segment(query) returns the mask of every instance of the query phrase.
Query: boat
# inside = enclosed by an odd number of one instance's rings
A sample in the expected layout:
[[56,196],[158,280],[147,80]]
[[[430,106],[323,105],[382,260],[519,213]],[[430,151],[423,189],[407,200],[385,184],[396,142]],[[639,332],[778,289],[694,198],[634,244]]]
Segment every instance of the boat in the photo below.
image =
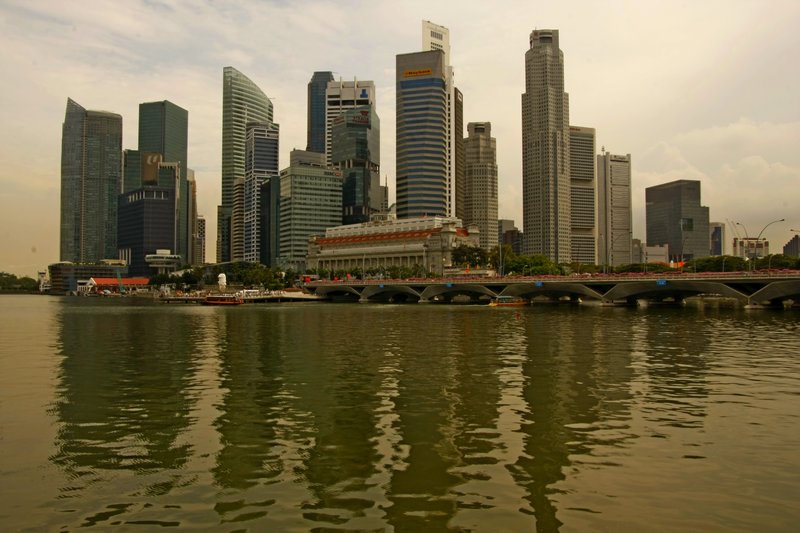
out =
[[206,296],[204,300],[200,301],[204,305],[215,305],[219,306],[224,305],[240,305],[244,303],[244,300],[238,296],[234,294],[218,294],[214,295],[210,295]]
[[530,305],[527,299],[515,296],[499,296],[492,299],[488,305],[491,307],[518,307]]

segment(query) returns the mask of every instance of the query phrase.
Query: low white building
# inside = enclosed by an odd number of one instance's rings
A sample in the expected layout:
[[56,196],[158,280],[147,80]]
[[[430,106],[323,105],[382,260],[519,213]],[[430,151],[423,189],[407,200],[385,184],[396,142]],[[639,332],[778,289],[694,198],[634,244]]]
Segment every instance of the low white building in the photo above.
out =
[[441,275],[445,268],[452,266],[452,251],[460,245],[479,246],[479,232],[477,226],[462,227],[460,219],[444,217],[425,217],[398,219],[383,214],[382,218],[375,217],[369,222],[326,229],[325,236],[310,237],[306,264],[309,269],[344,270],[358,267],[365,271],[374,268],[398,266],[403,267],[422,266],[425,271]]

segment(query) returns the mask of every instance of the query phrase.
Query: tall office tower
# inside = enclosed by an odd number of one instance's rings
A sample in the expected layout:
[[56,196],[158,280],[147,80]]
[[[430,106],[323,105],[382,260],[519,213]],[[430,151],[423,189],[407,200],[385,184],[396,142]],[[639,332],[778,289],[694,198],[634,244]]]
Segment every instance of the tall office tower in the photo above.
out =
[[[191,264],[191,230],[190,221],[194,218],[191,212],[191,196],[189,192],[187,177],[188,173],[187,161],[188,141],[188,111],[169,101],[159,101],[139,104],[139,119],[138,150],[141,156],[145,158],[160,155],[161,165],[158,172],[163,174],[163,179],[158,179],[162,186],[176,186],[177,219],[175,231],[177,235],[175,245],[171,252],[182,257],[184,262]],[[177,181],[172,182],[173,174],[171,164],[176,164],[179,172]],[[153,178],[143,176],[140,183],[145,184]],[[145,164],[141,163],[141,168],[145,169]],[[147,250],[148,254],[155,252]]]
[[454,86],[454,72],[450,62],[450,53],[449,32],[448,28],[433,23],[429,21],[422,21],[422,51],[442,51],[444,55],[444,70],[446,99],[446,109],[445,136],[448,141],[445,147],[446,159],[446,182],[447,216],[462,218],[459,214],[464,211],[458,206],[459,199],[463,202],[464,182],[464,159],[461,151],[463,136],[463,94]]
[[648,246],[667,245],[670,261],[684,261],[707,256],[709,252],[709,207],[701,206],[700,181],[690,180],[678,180],[660,185],[646,188],[646,233]]
[[379,171],[380,159],[380,123],[373,106],[361,106],[340,114],[333,122],[331,140],[331,161],[334,167],[341,172],[343,180],[342,205],[342,224],[353,224],[370,221],[370,215],[379,211],[381,207],[381,195]]
[[202,215],[198,215],[196,221],[196,226],[197,230],[195,244],[195,249],[193,257],[195,258],[194,264],[199,265],[204,265],[206,262],[205,252],[206,234],[206,220]]
[[710,240],[710,256],[719,256],[724,255],[725,249],[725,227],[724,223],[718,222],[709,222]]
[[458,88],[454,88],[454,128],[451,143],[454,147],[455,162],[454,167],[454,177],[453,181],[455,202],[454,207],[451,211],[456,218],[463,220],[464,216],[464,207],[466,200],[466,166],[465,149],[463,131],[463,96],[461,92]]
[[263,122],[252,122],[247,124],[245,159],[245,176],[242,182],[241,207],[234,225],[240,231],[234,234],[234,243],[241,243],[235,247],[240,253],[234,254],[233,261],[262,262],[261,241],[262,237],[261,214],[261,190],[265,182],[279,175],[278,161],[279,153],[279,124]]
[[273,106],[270,100],[257,85],[233,67],[225,67],[223,71],[222,146],[222,201],[217,214],[217,262],[226,262],[231,260],[231,219],[233,207],[234,185],[236,179],[243,179],[245,171],[245,146],[246,126],[248,122],[273,122]]
[[195,252],[196,248],[195,244],[197,237],[197,219],[198,215],[197,204],[197,185],[194,170],[187,168],[187,179],[188,199],[187,203],[188,209],[186,216],[188,228],[187,255],[185,259],[185,264],[193,265],[197,264]]
[[114,113],[87,110],[68,97],[62,132],[60,228],[60,260],[78,263],[91,262],[117,257],[117,210],[122,178],[122,117]]
[[570,198],[571,226],[571,260],[578,263],[594,265],[597,261],[596,238],[596,212],[595,129],[586,127],[570,126],[569,130],[570,134],[570,181],[571,185]]
[[632,208],[631,155],[615,155],[604,152],[596,156],[597,177],[598,235],[598,264],[616,266],[638,262],[632,251]]
[[[176,163],[162,163],[159,155],[143,160],[142,187],[119,195],[119,209],[118,238],[119,258],[125,260],[128,265],[128,274],[134,276],[148,276],[155,273],[146,261],[146,257],[160,250],[171,250],[174,257],[178,246],[179,213],[181,204],[178,196],[180,189],[180,165]],[[185,258],[181,257],[181,263],[185,262]]]
[[398,219],[425,216],[446,216],[448,212],[448,179],[447,92],[444,51],[430,51],[396,55],[396,209]]
[[362,106],[375,106],[375,87],[373,81],[358,81],[346,82],[340,81],[329,81],[326,89],[325,128],[326,126],[325,143],[326,164],[330,167],[332,163],[331,154],[331,141],[333,122],[342,112]]
[[318,71],[313,73],[312,77],[308,85],[307,122],[307,143],[306,150],[321,153],[325,153],[326,125],[326,92],[328,83],[333,81],[334,78],[331,71]]
[[498,244],[498,170],[496,160],[496,140],[491,135],[491,122],[485,122],[471,123],[467,124],[468,136],[464,141],[465,163],[466,178],[465,183],[465,199],[462,219],[465,226],[472,224],[477,225],[480,231],[479,236],[480,247],[488,250]]
[[526,92],[522,95],[523,213],[523,251],[524,255],[541,254],[558,263],[571,262],[571,214],[569,154],[569,107],[568,96],[564,91],[564,65],[563,54],[559,47],[559,30],[534,30],[530,35],[530,47],[525,55],[526,77]]
[[341,225],[342,209],[342,180],[341,173],[327,167],[324,154],[297,150],[290,152],[290,166],[280,172],[280,234],[278,263],[284,268],[291,268],[299,272],[304,271],[310,236],[324,234],[327,228]]

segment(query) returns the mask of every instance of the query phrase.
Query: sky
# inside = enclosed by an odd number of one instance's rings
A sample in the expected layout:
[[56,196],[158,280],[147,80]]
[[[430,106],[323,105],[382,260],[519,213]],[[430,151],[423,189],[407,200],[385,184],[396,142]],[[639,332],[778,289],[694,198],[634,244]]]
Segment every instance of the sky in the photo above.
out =
[[280,123],[280,167],[288,166],[290,149],[306,147],[307,85],[314,71],[331,70],[337,79],[373,80],[377,88],[376,104],[381,123],[381,173],[394,200],[395,164],[395,55],[421,50],[421,21],[426,19],[449,28],[456,86],[464,93],[464,124],[491,121],[499,168],[499,216],[522,224],[521,165],[521,95],[524,90],[524,56],[532,29],[558,29],[565,62],[565,86],[570,100],[570,124],[596,128],[598,150],[632,155],[634,238],[645,238],[645,188],[677,179],[701,180],[702,204],[709,207],[711,220],[726,223],[728,254],[734,233],[754,237],[773,220],[786,219],[763,230],[775,254],[800,228],[800,2],[795,0],[605,1],[534,2],[530,1],[259,1],[56,1],[4,0],[0,5],[0,260],[0,272],[32,276],[59,259],[59,231],[61,130],[68,96],[87,109],[111,111],[123,115],[123,148],[137,149],[139,103],[168,99],[189,111],[188,167],[196,171],[199,212],[207,218],[207,258],[215,258],[216,207],[220,202],[222,71],[230,65],[244,73],[273,100],[275,122]]

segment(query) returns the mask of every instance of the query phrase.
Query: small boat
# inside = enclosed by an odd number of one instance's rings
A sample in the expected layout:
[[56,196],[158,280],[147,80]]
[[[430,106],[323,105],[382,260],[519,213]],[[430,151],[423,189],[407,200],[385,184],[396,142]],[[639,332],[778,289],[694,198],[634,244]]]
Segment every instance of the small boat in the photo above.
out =
[[520,297],[514,296],[498,296],[490,301],[489,306],[492,307],[517,307],[530,305],[529,304],[528,300]]
[[240,305],[244,303],[244,300],[238,296],[234,294],[218,294],[216,295],[208,295],[201,303],[204,305]]

